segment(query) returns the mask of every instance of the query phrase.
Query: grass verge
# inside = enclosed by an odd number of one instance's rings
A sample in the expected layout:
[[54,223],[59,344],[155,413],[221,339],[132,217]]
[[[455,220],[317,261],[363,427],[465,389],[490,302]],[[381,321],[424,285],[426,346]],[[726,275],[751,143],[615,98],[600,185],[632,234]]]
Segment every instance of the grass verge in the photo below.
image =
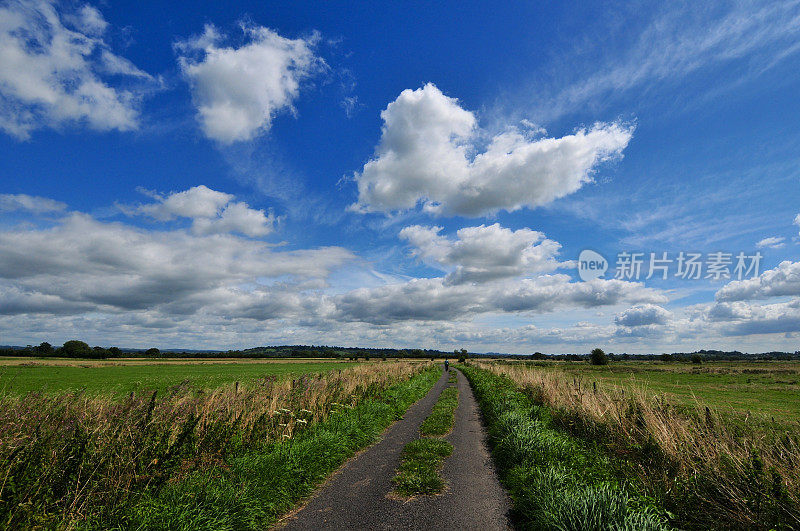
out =
[[[263,451],[247,453],[230,460],[225,466],[194,474],[178,484],[168,486],[152,493],[131,511],[123,526],[144,529],[261,529],[275,522],[278,517],[289,510],[357,451],[372,443],[394,421],[401,417],[408,407],[426,394],[437,380],[438,371],[428,370],[404,382],[390,387],[377,399],[365,400],[351,409],[341,410],[331,415],[329,419],[312,426],[292,439],[271,445]],[[106,522],[97,522],[98,527],[106,527]]]
[[451,431],[454,423],[454,413],[458,403],[458,388],[449,386],[444,389],[433,408],[431,413],[423,422],[420,428],[420,433],[423,437],[434,436],[443,436]]
[[665,516],[650,500],[638,494],[633,485],[614,476],[612,463],[600,450],[553,427],[549,412],[546,408],[536,405],[508,379],[474,367],[463,367],[462,371],[470,381],[487,423],[492,451],[503,483],[511,495],[517,524],[523,529],[561,529],[565,530],[634,529],[653,530],[668,529]]
[[439,472],[445,458],[452,454],[453,446],[445,440],[436,438],[422,438],[409,443],[405,446],[401,455],[402,460],[395,478],[395,492],[403,496],[428,495],[440,492],[444,489],[445,484]]
[[[448,386],[441,393],[429,416],[423,422],[420,429],[422,438],[408,443],[404,448],[401,455],[401,462],[394,480],[396,493],[402,496],[427,495],[439,493],[444,489],[445,483],[440,473],[445,458],[452,454],[453,446],[448,442],[440,438],[452,430],[455,410],[458,404],[458,387]],[[456,376],[453,372],[448,379],[449,384],[455,381]]]
[[[577,368],[571,373],[536,365],[475,362],[474,366],[508,379],[536,405],[544,407],[552,418],[551,425],[575,437],[602,448],[617,468],[617,476],[626,478],[673,515],[670,522],[677,527],[691,529],[727,528],[736,529],[800,529],[800,431],[796,422],[780,424],[742,413],[719,411],[698,400],[691,409],[670,396],[632,385],[620,387],[607,382],[581,379]],[[700,371],[711,371],[691,375],[700,396],[723,391],[728,378],[757,377],[784,378],[787,383],[795,376],[785,366],[778,365],[768,374],[768,368],[758,369],[750,364],[734,367],[694,368]],[[742,401],[757,395],[767,396],[783,392],[762,382],[748,392],[740,388],[726,389],[727,396],[738,396]],[[588,375],[617,369],[598,369],[582,364]],[[679,374],[682,368],[667,367],[677,381],[688,376]],[[654,370],[643,363],[638,370]],[[791,393],[784,400],[791,401]]]

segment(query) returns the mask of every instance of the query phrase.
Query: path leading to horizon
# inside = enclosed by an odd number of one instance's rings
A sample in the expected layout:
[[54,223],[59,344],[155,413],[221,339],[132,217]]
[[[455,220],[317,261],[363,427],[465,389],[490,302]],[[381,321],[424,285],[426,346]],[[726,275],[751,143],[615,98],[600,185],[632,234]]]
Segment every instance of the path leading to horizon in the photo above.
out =
[[350,529],[466,529],[499,530],[509,529],[508,512],[510,505],[507,494],[500,484],[485,442],[485,431],[481,422],[477,403],[465,376],[457,371],[459,400],[452,432],[444,438],[454,446],[453,454],[445,460],[442,475],[449,486],[444,493],[432,496],[420,496],[410,499],[397,499],[390,494],[394,488],[392,482],[404,446],[419,437],[419,428],[447,384],[449,374],[445,373],[426,396],[408,409],[403,419],[389,427],[378,442],[353,458],[323,485],[300,510],[282,520],[278,527],[289,530]]

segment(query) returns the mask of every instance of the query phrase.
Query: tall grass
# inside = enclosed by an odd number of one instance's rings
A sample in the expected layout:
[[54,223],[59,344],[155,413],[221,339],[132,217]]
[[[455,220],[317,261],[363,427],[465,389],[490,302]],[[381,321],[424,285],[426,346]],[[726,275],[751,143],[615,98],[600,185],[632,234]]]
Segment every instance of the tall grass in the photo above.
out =
[[470,381],[489,429],[489,438],[502,481],[511,494],[517,526],[524,529],[549,530],[658,530],[667,528],[663,514],[648,500],[638,494],[631,484],[616,477],[610,460],[594,446],[555,428],[547,408],[536,405],[508,379],[472,366],[461,369]]
[[570,375],[523,365],[478,363],[481,368],[510,380],[537,404],[549,409],[554,425],[586,440],[601,442],[611,454],[619,456],[625,473],[635,476],[638,483],[675,515],[679,526],[694,528],[800,528],[800,438],[797,432],[788,430],[766,433],[718,413],[698,402],[693,412],[678,407],[662,395],[652,396],[642,389],[625,389],[599,383],[587,385]]
[[92,397],[74,393],[57,396],[33,393],[20,397],[0,396],[0,527],[57,527],[83,522],[101,522],[105,528],[123,517],[131,508],[164,489],[173,488],[187,478],[197,479],[196,471],[212,470],[219,475],[231,468],[234,457],[263,451],[282,441],[292,441],[317,425],[342,418],[336,411],[348,412],[362,402],[380,398],[391,385],[407,380],[424,369],[423,364],[397,363],[360,366],[334,373],[281,380],[267,377],[245,386],[235,383],[208,392],[179,384],[165,393],[132,394],[121,400],[108,397]]

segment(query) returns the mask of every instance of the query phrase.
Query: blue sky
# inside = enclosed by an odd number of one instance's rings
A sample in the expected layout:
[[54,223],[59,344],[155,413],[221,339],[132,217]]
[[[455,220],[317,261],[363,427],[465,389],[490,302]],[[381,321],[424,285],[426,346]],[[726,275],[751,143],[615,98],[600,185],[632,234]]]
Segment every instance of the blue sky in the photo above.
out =
[[[800,3],[786,2],[524,4],[502,6],[473,3],[333,5],[329,3],[71,3],[1,2],[0,8],[0,345],[83,338],[93,344],[137,347],[238,348],[264,344],[301,343],[533,352],[582,352],[597,345],[618,353],[722,348],[749,351],[796,350],[800,324],[800,206],[798,158],[800,151]],[[712,252],[730,254],[725,276],[689,280],[676,275],[679,253],[697,253],[706,268]],[[578,255],[587,248],[602,254],[610,266],[604,277],[584,282],[578,273]],[[621,252],[643,253],[642,276],[615,278]],[[666,279],[646,278],[650,252],[671,259]],[[758,271],[736,277],[737,254],[761,256]]]

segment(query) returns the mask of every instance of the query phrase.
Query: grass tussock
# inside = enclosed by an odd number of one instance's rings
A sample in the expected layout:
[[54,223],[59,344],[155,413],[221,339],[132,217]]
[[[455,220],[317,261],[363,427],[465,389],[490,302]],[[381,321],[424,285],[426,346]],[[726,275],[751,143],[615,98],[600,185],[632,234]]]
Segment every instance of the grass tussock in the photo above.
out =
[[663,394],[654,396],[641,389],[634,389],[594,383],[587,385],[572,375],[521,365],[478,363],[477,367],[513,382],[537,405],[548,409],[551,424],[586,441],[595,441],[602,444],[608,455],[617,456],[619,472],[630,477],[672,514],[677,525],[689,528],[713,528],[800,529],[800,437],[795,429],[764,431],[717,412],[697,402],[694,411],[672,404]]
[[369,442],[433,385],[438,375],[421,364],[399,363],[390,365],[367,365],[323,375],[308,375],[292,379],[265,378],[250,386],[227,385],[206,393],[180,384],[164,394],[130,395],[123,399],[69,394],[55,396],[34,393],[0,398],[0,528],[50,527],[241,528],[258,527],[273,520],[352,453]]
[[524,529],[598,530],[605,529],[634,530],[667,529],[665,515],[630,484],[616,478],[611,460],[594,446],[569,435],[555,426],[547,408],[537,405],[508,379],[472,366],[463,369],[473,388],[488,426],[490,442],[502,481],[511,494],[517,526]]
[[423,438],[410,442],[405,446],[401,455],[401,462],[394,480],[396,493],[402,496],[427,495],[439,493],[444,489],[445,483],[439,472],[442,466],[444,459],[452,454],[453,446],[445,440],[436,438]]
[[457,387],[448,386],[443,391],[433,408],[431,413],[423,422],[420,428],[420,433],[423,437],[436,436],[444,436],[452,430],[454,423],[454,413],[458,403],[458,391]]

